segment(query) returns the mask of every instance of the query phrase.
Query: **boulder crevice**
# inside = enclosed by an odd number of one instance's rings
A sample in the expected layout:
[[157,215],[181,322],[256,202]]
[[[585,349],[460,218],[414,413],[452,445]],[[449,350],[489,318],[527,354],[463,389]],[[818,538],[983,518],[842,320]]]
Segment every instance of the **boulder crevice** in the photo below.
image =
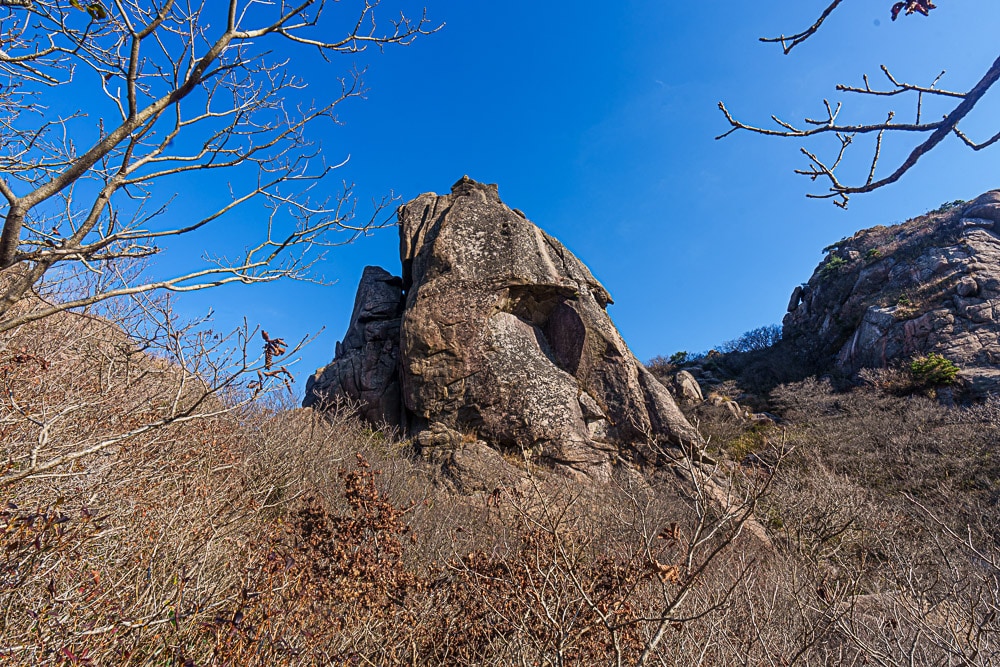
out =
[[703,444],[697,431],[686,420],[665,388],[633,356],[606,312],[611,295],[567,248],[500,200],[497,186],[462,178],[448,195],[423,194],[399,208],[401,278],[373,266],[365,270],[347,335],[333,362],[310,379],[305,404],[319,406],[341,398],[359,402],[364,418],[384,421],[425,446],[442,439],[434,434],[447,433],[506,452],[514,452],[567,473],[595,479],[609,479],[612,466],[622,458],[652,459],[664,444],[699,452]]

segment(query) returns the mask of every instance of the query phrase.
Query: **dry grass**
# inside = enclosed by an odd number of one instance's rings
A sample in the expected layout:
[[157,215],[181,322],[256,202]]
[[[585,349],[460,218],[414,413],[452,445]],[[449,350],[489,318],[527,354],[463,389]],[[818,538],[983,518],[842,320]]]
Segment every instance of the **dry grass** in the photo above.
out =
[[[243,377],[224,374],[203,342],[166,345],[155,358],[104,320],[62,314],[18,330],[0,342],[5,399],[0,407],[4,469],[0,519],[0,655],[14,665],[628,665],[955,664],[994,664],[999,561],[986,528],[960,532],[974,505],[947,515],[948,502],[991,503],[991,490],[968,493],[969,481],[993,474],[984,437],[965,441],[975,455],[963,464],[960,443],[945,449],[952,482],[936,484],[932,465],[942,437],[957,438],[996,419],[989,405],[960,417],[917,399],[839,395],[816,383],[787,388],[777,399],[793,425],[767,434],[776,447],[754,446],[756,464],[721,466],[713,475],[687,462],[643,473],[623,467],[612,485],[593,490],[545,475],[469,497],[448,495],[429,466],[411,459],[408,446],[337,412],[324,419],[247,391]],[[771,544],[746,532],[753,513],[768,526]],[[215,373],[185,374],[176,363],[184,349],[185,360]],[[105,447],[42,470],[41,465],[110,441]],[[796,450],[779,462],[779,448]],[[900,482],[909,465],[918,474]]]

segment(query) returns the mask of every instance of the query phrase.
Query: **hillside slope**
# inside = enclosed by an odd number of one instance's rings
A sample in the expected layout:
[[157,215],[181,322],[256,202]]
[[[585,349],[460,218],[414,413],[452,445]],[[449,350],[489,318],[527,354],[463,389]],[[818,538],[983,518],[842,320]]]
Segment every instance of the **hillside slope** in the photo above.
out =
[[968,203],[954,204],[892,227],[875,226],[833,245],[808,282],[794,290],[784,322],[783,338],[796,352],[808,356],[819,373],[835,371],[851,376],[862,369],[899,365],[918,355],[940,354],[959,366],[963,389],[973,397],[1000,391],[1000,191],[989,192]]
[[[523,457],[494,453],[517,478],[496,477],[490,484],[455,489],[434,457],[352,416],[354,405],[320,415],[256,393],[257,375],[226,375],[204,351],[215,336],[173,330],[154,347],[138,333],[157,331],[146,308],[106,311],[103,317],[62,313],[0,337],[0,425],[5,462],[0,487],[0,655],[11,665],[446,665],[949,664],[1000,665],[1000,476],[995,449],[1000,439],[1000,404],[995,398],[967,408],[948,407],[919,391],[903,397],[871,383],[841,391],[816,377],[782,385],[764,396],[725,377],[726,355],[705,360],[719,383],[705,386],[707,400],[676,398],[719,463],[665,456],[657,465],[616,465],[608,479],[585,483]],[[761,351],[745,369],[774,363],[776,348]],[[734,401],[772,412],[748,418]],[[181,357],[207,372],[180,370]]]

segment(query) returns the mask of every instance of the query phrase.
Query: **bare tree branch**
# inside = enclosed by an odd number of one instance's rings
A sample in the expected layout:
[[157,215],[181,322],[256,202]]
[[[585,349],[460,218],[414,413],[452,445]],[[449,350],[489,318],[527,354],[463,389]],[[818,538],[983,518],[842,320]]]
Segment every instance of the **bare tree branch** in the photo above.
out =
[[759,41],[767,43],[780,43],[784,54],[789,54],[794,47],[802,43],[808,39],[818,31],[826,20],[844,0],[833,0],[816,21],[811,26],[804,30],[789,36],[782,35],[776,38],[760,38]]
[[[338,104],[364,93],[359,71],[348,71],[335,94],[310,105],[294,103],[308,84],[266,49],[275,39],[318,50],[325,57],[409,43],[438,29],[423,12],[380,21],[381,0],[356,0],[353,19],[338,26],[323,12],[328,0],[267,4],[246,0],[189,5],[168,0],[149,5],[138,0],[113,0],[106,6],[46,0],[0,3],[0,68],[15,84],[0,91],[0,192],[7,205],[1,208],[0,269],[16,269],[0,290],[0,332],[24,322],[24,314],[10,315],[10,309],[44,277],[77,264],[99,274],[105,264],[160,254],[157,239],[196,233],[241,207],[257,203],[265,214],[258,237],[239,261],[224,261],[171,278],[138,281],[67,302],[63,307],[79,307],[146,290],[190,291],[232,282],[260,282],[286,277],[303,278],[315,260],[298,256],[315,248],[344,243],[324,241],[325,235],[340,231],[350,240],[381,224],[374,215],[366,224],[352,224],[353,201],[314,196],[314,187],[345,161],[326,162],[308,131],[319,122],[333,119]],[[167,209],[182,195],[164,194],[166,183],[201,171],[235,170],[242,175],[229,201],[183,224],[166,224]],[[49,95],[74,95],[93,108],[67,117],[43,117],[35,112]],[[350,197],[349,187],[339,197]]]
[[[731,128],[715,138],[720,140],[739,130],[746,130],[763,136],[802,138],[825,134],[834,134],[842,144],[835,158],[830,164],[805,148],[800,149],[810,162],[806,169],[796,169],[795,173],[826,181],[829,185],[827,192],[806,194],[809,198],[832,199],[839,207],[846,208],[851,195],[871,192],[896,182],[950,134],[954,133],[970,148],[979,151],[1000,141],[1000,132],[981,143],[974,142],[958,127],[1000,78],[1000,58],[998,58],[975,85],[966,92],[944,90],[937,87],[945,72],[938,74],[928,86],[899,81],[884,64],[880,68],[892,86],[886,90],[872,87],[867,75],[863,75],[863,86],[837,85],[837,91],[881,98],[910,94],[915,95],[915,120],[912,124],[895,122],[896,111],[889,110],[883,122],[846,124],[837,121],[842,107],[840,101],[834,107],[824,99],[826,117],[818,119],[805,118],[801,127],[771,115],[776,128],[770,128],[744,122],[736,118],[721,101],[718,106]],[[874,133],[875,141],[866,180],[858,186],[843,182],[837,172],[854,137]],[[927,135],[888,175],[876,177],[886,136],[899,133],[911,133]],[[807,29],[793,35],[762,39],[766,42],[780,43],[785,53],[814,35],[841,2],[837,0],[829,4],[817,21]],[[958,100],[953,109],[939,120],[928,123],[922,120],[924,95]],[[896,3],[891,8],[893,21],[900,12],[926,14],[936,6],[927,0],[910,0]]]

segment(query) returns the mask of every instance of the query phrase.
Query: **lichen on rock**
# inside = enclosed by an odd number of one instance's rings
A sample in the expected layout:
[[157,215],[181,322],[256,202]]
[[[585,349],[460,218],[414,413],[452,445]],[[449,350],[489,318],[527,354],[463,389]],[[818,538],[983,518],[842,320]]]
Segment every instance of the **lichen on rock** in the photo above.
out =
[[[902,365],[917,355],[939,353],[960,367],[965,392],[972,398],[1000,390],[1000,189],[985,194],[963,205],[936,211],[896,226],[865,229],[835,245],[805,286],[796,288],[784,321],[782,344],[812,358],[811,372],[823,373],[833,371],[852,376],[862,369]],[[835,272],[823,269],[835,262],[839,266]]]
[[[450,195],[422,194],[399,209],[401,276],[397,285],[382,269],[366,268],[348,333],[333,362],[310,380],[306,404],[345,398],[361,403],[363,416],[383,420],[421,443],[420,433],[469,433],[469,440],[574,474],[604,480],[621,457],[652,458],[659,446],[670,445],[700,452],[701,440],[666,391],[634,357],[607,314],[611,295],[568,249],[499,199],[497,187],[464,178],[455,184]],[[396,388],[401,404],[396,412]]]

